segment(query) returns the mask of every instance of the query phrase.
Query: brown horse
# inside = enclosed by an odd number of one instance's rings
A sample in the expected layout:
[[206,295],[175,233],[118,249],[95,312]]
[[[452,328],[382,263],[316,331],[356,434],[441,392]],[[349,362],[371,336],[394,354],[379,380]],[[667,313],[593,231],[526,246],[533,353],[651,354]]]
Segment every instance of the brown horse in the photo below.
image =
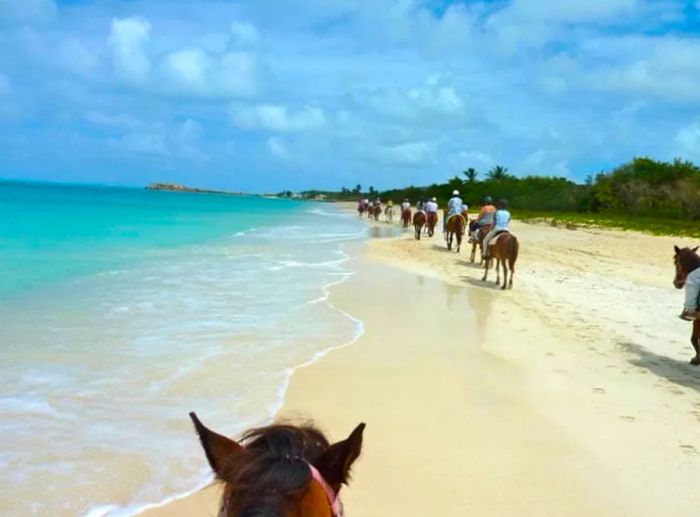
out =
[[342,484],[347,484],[351,466],[360,454],[365,424],[359,424],[346,440],[331,445],[319,430],[311,426],[297,427],[289,425],[275,425],[251,430],[245,433],[240,443],[212,431],[203,425],[194,412],[190,414],[208,461],[218,480],[224,484],[219,517],[269,516],[290,517],[341,517],[343,513],[338,493]]
[[426,223],[426,214],[422,211],[417,211],[413,216],[413,223],[415,231],[415,239],[420,240],[423,227]]
[[448,250],[452,250],[453,239],[456,237],[457,244],[456,251],[459,252],[461,247],[462,238],[464,234],[466,224],[465,217],[455,214],[448,219],[447,226],[447,231],[445,236],[447,243]]
[[433,212],[429,212],[426,216],[426,223],[429,237],[433,237],[435,227],[438,221],[437,213]]
[[[502,289],[506,289],[508,287],[512,288],[513,281],[513,277],[515,270],[515,264],[517,260],[519,251],[519,243],[516,236],[509,233],[504,233],[499,236],[497,241],[490,247],[489,256],[486,260],[485,271],[482,281],[486,281],[491,262],[495,259],[497,260],[496,267],[497,277],[496,284],[500,284],[500,271],[499,267],[502,265],[504,275],[504,279]],[[508,272],[510,269],[510,278],[508,278]]]
[[[700,267],[700,258],[697,254],[698,246],[692,249],[688,248],[681,248],[674,246],[675,253],[674,257],[674,261],[676,272],[673,284],[677,289],[682,289],[685,285],[688,274]],[[693,323],[691,338],[691,344],[695,351],[695,357],[690,360],[690,364],[695,365],[700,365],[700,321],[696,319]]]
[[402,228],[404,229],[408,229],[411,223],[412,215],[411,208],[407,208],[402,210],[401,216],[402,222]]
[[374,220],[378,222],[382,211],[381,205],[376,205],[372,207],[372,212],[371,216]]
[[358,216],[361,218],[363,215],[366,209],[365,205],[363,204],[358,204],[357,210],[358,212]]
[[483,254],[483,241],[486,235],[490,232],[492,228],[492,224],[488,224],[483,226],[479,229],[478,235],[478,239],[472,242],[472,248],[470,258],[470,262],[473,263],[475,262],[476,248],[479,247],[481,257],[480,258],[480,264],[484,262]]

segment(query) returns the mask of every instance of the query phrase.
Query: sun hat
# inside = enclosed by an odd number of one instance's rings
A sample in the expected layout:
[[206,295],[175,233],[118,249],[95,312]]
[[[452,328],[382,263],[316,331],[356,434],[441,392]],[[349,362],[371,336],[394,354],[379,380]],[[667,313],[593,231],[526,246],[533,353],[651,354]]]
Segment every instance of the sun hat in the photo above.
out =
[[453,195],[457,196],[458,194],[459,196],[459,192],[458,190],[454,190],[452,194]]
[[436,202],[436,197],[432,197],[431,201],[434,202]]

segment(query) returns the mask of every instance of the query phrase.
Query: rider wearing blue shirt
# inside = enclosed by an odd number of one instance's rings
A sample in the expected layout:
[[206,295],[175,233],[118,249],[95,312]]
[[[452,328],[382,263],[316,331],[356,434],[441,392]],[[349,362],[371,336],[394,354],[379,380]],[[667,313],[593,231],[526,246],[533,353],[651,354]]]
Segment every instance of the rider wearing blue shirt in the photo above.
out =
[[508,205],[506,200],[503,199],[498,202],[498,208],[494,215],[494,228],[485,236],[483,244],[483,257],[488,259],[490,252],[489,245],[491,240],[495,236],[500,233],[509,231],[509,223],[511,219],[511,215],[507,208]]

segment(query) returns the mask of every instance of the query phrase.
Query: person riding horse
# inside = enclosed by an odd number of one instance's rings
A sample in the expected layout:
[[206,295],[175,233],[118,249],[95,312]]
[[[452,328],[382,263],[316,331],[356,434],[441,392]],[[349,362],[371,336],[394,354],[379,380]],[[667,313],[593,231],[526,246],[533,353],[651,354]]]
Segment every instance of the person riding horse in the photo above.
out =
[[501,233],[509,232],[508,226],[511,219],[511,215],[507,208],[508,204],[506,200],[504,198],[498,202],[498,208],[494,215],[494,221],[495,223],[493,228],[485,237],[483,243],[483,258],[488,260],[490,252],[489,248],[490,242],[495,236]]
[[443,230],[446,234],[447,230],[447,225],[450,218],[455,215],[459,215],[462,216],[464,209],[464,204],[462,200],[459,196],[460,195],[458,190],[453,190],[452,196],[448,202],[447,207],[447,211],[443,223],[444,228]]
[[480,237],[480,233],[484,228],[492,225],[494,216],[496,209],[490,196],[485,196],[482,206],[476,221],[470,224],[471,235],[470,242],[478,242]]

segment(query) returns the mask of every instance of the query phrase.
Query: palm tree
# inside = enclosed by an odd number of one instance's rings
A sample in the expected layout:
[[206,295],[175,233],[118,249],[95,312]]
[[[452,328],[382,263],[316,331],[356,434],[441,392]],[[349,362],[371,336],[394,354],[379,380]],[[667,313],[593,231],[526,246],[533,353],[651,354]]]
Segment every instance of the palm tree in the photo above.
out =
[[502,180],[508,177],[508,168],[503,166],[497,165],[490,170],[487,174],[489,179],[497,181]]
[[477,180],[476,180],[478,173],[475,169],[470,167],[465,171],[463,171],[463,173],[467,178],[468,183],[472,184],[476,183]]

